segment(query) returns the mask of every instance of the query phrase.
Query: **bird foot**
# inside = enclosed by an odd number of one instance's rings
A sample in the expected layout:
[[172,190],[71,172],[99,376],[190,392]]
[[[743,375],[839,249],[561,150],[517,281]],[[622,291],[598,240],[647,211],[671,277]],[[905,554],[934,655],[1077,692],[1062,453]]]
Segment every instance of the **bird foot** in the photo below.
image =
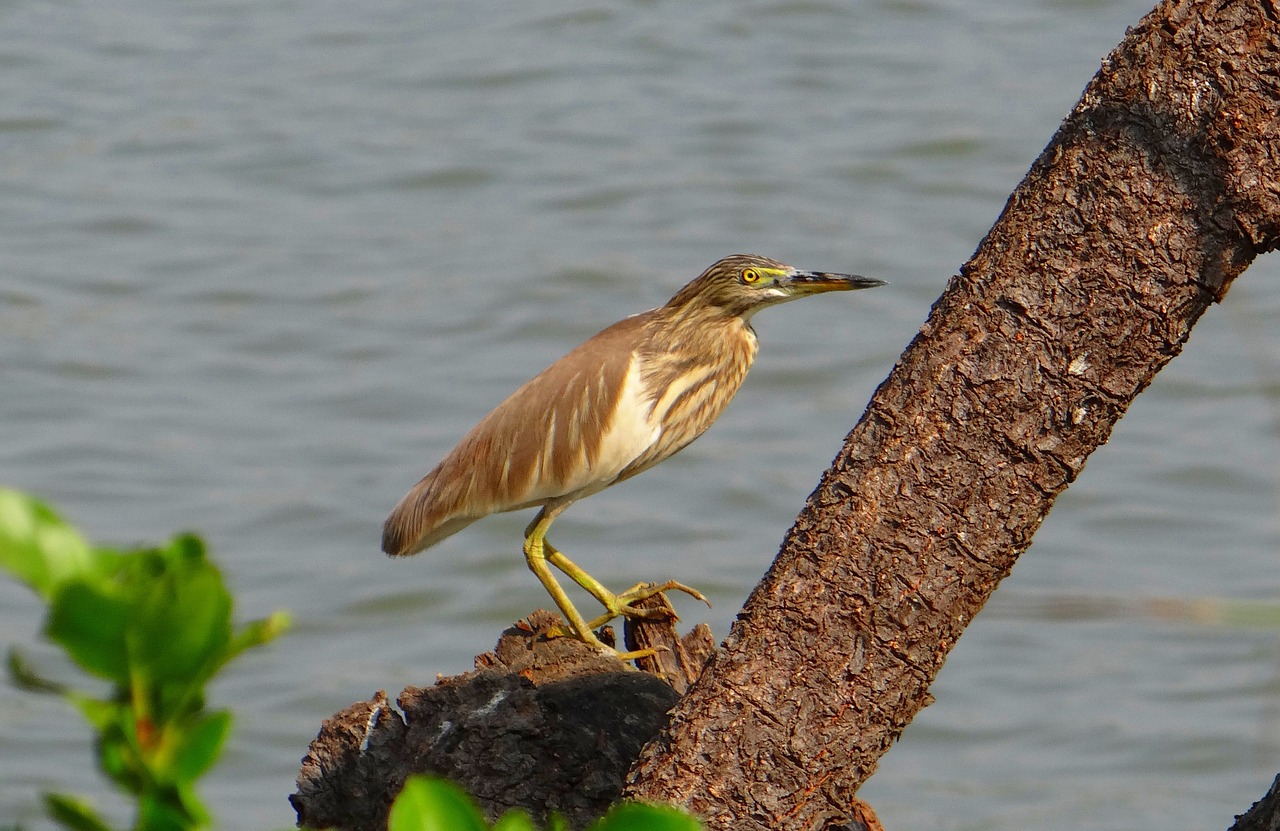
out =
[[645,649],[628,652],[620,652],[602,641],[596,635],[595,631],[620,616],[635,620],[658,620],[675,618],[674,613],[667,608],[648,608],[635,605],[655,595],[672,590],[681,591],[711,606],[709,600],[698,590],[672,580],[662,583],[639,583],[620,593],[608,593],[603,597],[597,597],[606,608],[606,613],[587,622],[577,618],[578,625],[560,624],[551,627],[544,633],[547,638],[571,637],[603,651],[609,652],[626,661],[655,654],[655,650]]
[[710,608],[710,601],[698,590],[673,580],[661,584],[647,583],[640,583],[615,597],[626,610],[620,609],[618,613],[630,618],[643,618],[654,617],[651,613],[656,612],[661,616],[661,610],[654,609],[636,608],[633,604],[658,594],[668,591],[675,590],[683,592],[703,602]]
[[666,609],[641,607],[634,605],[655,595],[668,591],[677,590],[686,593],[710,606],[709,600],[697,590],[673,580],[659,584],[651,583],[640,583],[603,601],[607,612],[586,625],[593,630],[620,616],[636,620],[657,620],[672,617],[672,613]]
[[577,640],[602,652],[613,656],[624,663],[641,658],[653,656],[666,647],[640,649],[628,651],[620,651],[599,638],[594,630],[604,623],[591,625],[584,634],[576,632],[566,624],[555,624],[547,628],[542,634],[545,639],[568,638]]

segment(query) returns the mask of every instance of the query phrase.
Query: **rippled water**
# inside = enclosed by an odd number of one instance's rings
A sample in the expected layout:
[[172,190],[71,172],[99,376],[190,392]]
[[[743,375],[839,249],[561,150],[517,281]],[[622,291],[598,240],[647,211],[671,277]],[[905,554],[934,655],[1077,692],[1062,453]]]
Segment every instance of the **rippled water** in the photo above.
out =
[[[612,585],[675,576],[706,591],[715,609],[681,608],[722,635],[809,491],[950,275],[966,259],[1105,55],[1148,7],[1137,0],[540,4],[272,2],[86,2],[0,4],[0,481],[40,493],[102,542],[151,542],[187,527],[206,533],[249,618],[287,607],[298,623],[288,638],[235,666],[213,697],[238,712],[237,736],[206,790],[225,829],[286,828],[296,764],[322,718],[353,700],[465,669],[508,622],[547,602],[518,553],[523,514],[488,519],[418,559],[391,562],[378,553],[379,523],[404,490],[495,402],[575,343],[621,316],[656,305],[718,256],[745,249],[813,268],[854,271],[891,280],[889,289],[799,302],[758,316],[763,353],[739,398],[710,434],[664,466],[572,509],[557,524],[557,543]],[[924,711],[863,791],[890,829],[1223,828],[1261,794],[1280,766],[1280,687],[1275,619],[1279,268],[1260,261],[1200,324],[1185,354],[1158,378],[1051,514],[1027,555],[953,653]],[[121,811],[92,771],[86,733],[58,701],[0,690],[0,820],[39,829],[39,791],[85,791]],[[41,609],[22,587],[0,581],[0,641],[19,644],[51,671],[71,674],[35,636]]]

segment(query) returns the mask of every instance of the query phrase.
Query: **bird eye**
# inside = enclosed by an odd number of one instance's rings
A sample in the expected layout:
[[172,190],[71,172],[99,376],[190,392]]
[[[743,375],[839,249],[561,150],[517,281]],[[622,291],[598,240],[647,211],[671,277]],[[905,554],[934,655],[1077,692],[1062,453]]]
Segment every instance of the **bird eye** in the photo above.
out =
[[742,271],[741,278],[745,284],[756,284],[760,279],[760,274],[755,268],[747,268]]

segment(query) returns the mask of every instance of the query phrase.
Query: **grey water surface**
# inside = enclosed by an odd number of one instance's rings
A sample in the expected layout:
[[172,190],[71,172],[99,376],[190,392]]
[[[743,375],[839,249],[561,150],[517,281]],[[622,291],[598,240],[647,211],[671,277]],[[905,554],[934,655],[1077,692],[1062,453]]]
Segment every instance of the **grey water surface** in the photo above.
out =
[[[681,602],[682,614],[723,634],[809,492],[950,276],[965,261],[1106,54],[1148,9],[1149,0],[958,0],[540,3],[257,0],[0,2],[0,482],[43,495],[99,542],[156,542],[183,528],[205,533],[248,619],[285,607],[297,621],[288,637],[236,664],[213,689],[212,704],[236,710],[236,736],[204,790],[225,830],[287,828],[296,766],[322,719],[352,701],[466,669],[508,623],[548,601],[518,553],[523,513],[485,520],[419,558],[392,562],[379,553],[380,523],[391,506],[487,409],[565,350],[617,318],[657,305],[717,257],[739,251],[890,280],[888,289],[807,300],[758,315],[762,354],[738,401],[705,437],[662,467],[574,507],[556,523],[556,543],[613,586],[674,577],[705,591],[715,608]],[[1276,608],[1280,265],[1261,259],[1199,324],[1187,349],[1153,384],[1063,497],[1015,571],[955,649],[933,690],[938,701],[915,720],[863,791],[890,829],[1220,829],[1262,794],[1280,766],[1280,659]],[[0,823],[42,830],[40,791],[87,792],[123,823],[126,808],[94,774],[87,731],[61,701],[0,687]],[[23,587],[0,580],[0,644],[17,644],[50,674],[75,674],[38,635],[41,607]]]

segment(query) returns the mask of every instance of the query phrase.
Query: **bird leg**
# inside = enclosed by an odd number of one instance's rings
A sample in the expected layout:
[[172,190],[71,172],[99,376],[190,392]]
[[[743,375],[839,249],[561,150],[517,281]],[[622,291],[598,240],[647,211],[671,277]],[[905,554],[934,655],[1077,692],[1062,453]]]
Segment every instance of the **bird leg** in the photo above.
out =
[[523,550],[528,566],[538,578],[558,606],[576,637],[589,645],[607,649],[606,645],[601,642],[574,606],[547,565],[547,549],[557,558],[564,557],[545,541],[545,535],[552,521],[569,503],[544,507],[526,529]]
[[[671,590],[682,591],[710,605],[709,601],[697,590],[675,581],[668,581],[662,584],[640,583],[621,593],[614,593],[559,551],[545,537],[552,522],[570,503],[553,504],[544,507],[525,530],[524,552],[527,563],[556,603],[568,623],[570,631],[552,634],[572,634],[587,644],[608,649],[595,634],[594,630],[620,616],[635,619],[653,619],[664,615],[663,610],[639,608],[632,605],[659,593]],[[549,562],[598,600],[607,610],[605,614],[588,622],[581,616],[549,568]],[[618,653],[621,658],[628,659],[652,653],[649,649],[634,653]]]
[[706,598],[697,590],[675,581],[668,581],[662,584],[640,583],[624,592],[615,594],[553,547],[549,542],[544,541],[546,560],[563,572],[599,601],[607,610],[606,614],[588,623],[588,627],[593,630],[619,616],[635,619],[653,619],[663,616],[663,610],[641,608],[631,605],[656,594],[671,590],[682,591],[710,605]]
[[619,610],[612,613],[613,605],[600,601],[611,611],[591,621],[587,625],[594,630],[620,615],[630,619],[655,620],[672,614],[665,609],[638,607],[634,604],[653,596],[671,590],[682,591],[711,606],[709,600],[697,590],[673,580],[659,584],[651,583],[640,583],[624,592],[612,596]]

